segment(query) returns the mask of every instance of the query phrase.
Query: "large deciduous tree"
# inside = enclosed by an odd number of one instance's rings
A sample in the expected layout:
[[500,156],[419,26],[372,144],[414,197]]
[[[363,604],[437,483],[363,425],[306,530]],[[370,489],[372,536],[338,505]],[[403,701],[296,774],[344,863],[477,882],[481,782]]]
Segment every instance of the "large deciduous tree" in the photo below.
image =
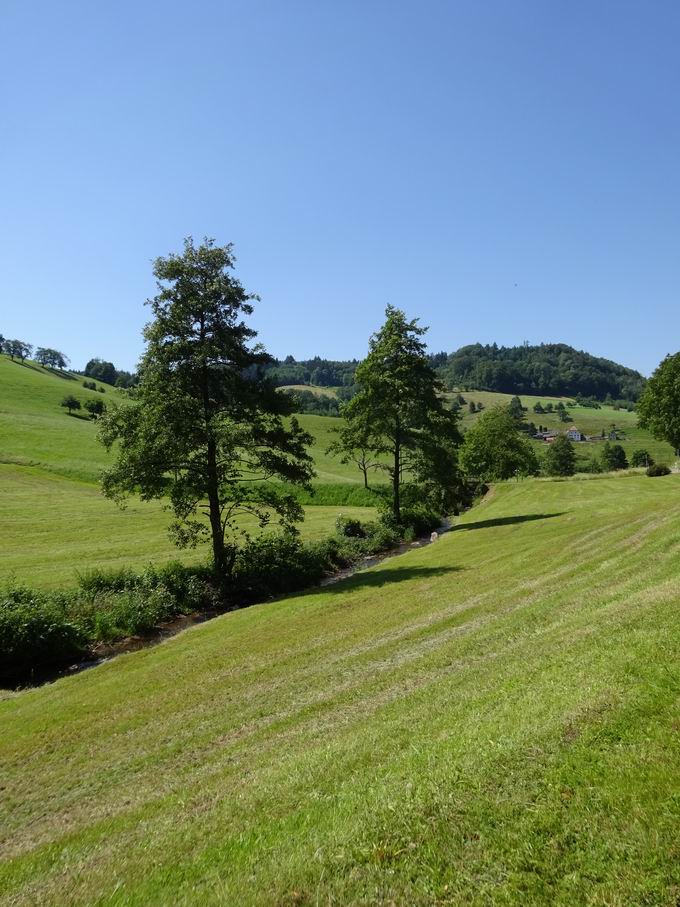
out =
[[441,395],[443,388],[428,360],[422,338],[427,329],[418,326],[417,320],[408,320],[402,311],[388,305],[386,312],[386,321],[380,330],[370,338],[368,356],[357,368],[355,377],[360,390],[343,409],[348,433],[360,439],[362,449],[372,456],[376,468],[386,471],[390,479],[392,495],[392,511],[397,523],[401,518],[401,493],[404,480],[408,477],[422,484],[435,483],[442,499],[450,504],[458,486],[457,465],[457,446],[461,440],[457,423],[457,414],[445,408]]
[[312,460],[306,449],[312,440],[293,417],[287,425],[283,418],[291,413],[291,401],[262,376],[262,367],[271,360],[260,345],[252,345],[256,333],[242,319],[251,314],[254,295],[247,293],[233,274],[234,260],[231,244],[220,248],[207,238],[199,247],[188,237],[183,253],[157,259],[153,265],[159,292],[149,303],[154,318],[143,331],[147,345],[139,367],[139,384],[134,398],[129,404],[111,408],[102,416],[100,437],[109,449],[116,445],[116,462],[103,476],[104,493],[119,501],[137,491],[143,499],[166,498],[175,518],[170,530],[179,546],[194,545],[207,534],[211,539],[215,574],[221,582],[229,576],[236,556],[239,530],[236,518],[246,512],[255,515],[263,527],[274,517],[289,532],[304,514],[294,495],[266,479],[279,479],[307,487],[313,475]]
[[671,444],[677,456],[680,456],[680,352],[673,355],[668,355],[659,365],[649,380],[636,408],[640,426],[649,430],[657,440],[664,440]]
[[530,441],[517,428],[517,423],[507,406],[498,406],[483,413],[466,434],[460,457],[462,467],[468,476],[485,482],[508,479],[514,477],[533,475],[538,472],[538,462]]

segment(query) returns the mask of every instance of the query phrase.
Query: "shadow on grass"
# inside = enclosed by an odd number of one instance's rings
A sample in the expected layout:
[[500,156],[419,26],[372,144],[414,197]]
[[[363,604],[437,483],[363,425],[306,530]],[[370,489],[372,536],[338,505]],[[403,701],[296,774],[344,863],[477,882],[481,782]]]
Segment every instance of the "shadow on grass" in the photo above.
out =
[[454,532],[489,528],[547,519],[562,516],[565,512],[556,512],[554,513],[545,513],[518,515],[478,521],[471,523],[461,524],[454,527],[449,531]]
[[57,377],[70,381],[78,380],[72,375],[59,369],[53,369],[36,365],[29,362],[15,359],[14,360],[10,359],[10,362],[35,371],[39,373]]
[[[361,569],[349,576],[341,578],[337,581],[323,586],[323,593],[344,593],[359,588],[379,588],[385,585],[405,581],[434,578],[460,571],[465,568],[454,566],[440,566],[434,567],[413,566],[400,568],[388,567],[369,571]],[[310,591],[317,592],[318,588]]]

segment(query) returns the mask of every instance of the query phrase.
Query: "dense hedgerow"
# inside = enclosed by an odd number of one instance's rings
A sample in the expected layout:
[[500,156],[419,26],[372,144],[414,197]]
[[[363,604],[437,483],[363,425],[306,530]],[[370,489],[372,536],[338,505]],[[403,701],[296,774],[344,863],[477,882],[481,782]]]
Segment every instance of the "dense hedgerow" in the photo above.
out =
[[22,587],[9,587],[0,597],[0,682],[13,683],[63,668],[90,653],[98,643],[111,643],[129,636],[148,634],[163,622],[182,614],[208,609],[225,610],[262,601],[316,585],[326,575],[361,561],[365,557],[393,548],[401,539],[423,534],[440,525],[440,517],[423,505],[405,508],[398,528],[387,517],[366,524],[354,519],[338,517],[335,535],[318,542],[303,543],[296,534],[265,534],[246,543],[237,554],[227,599],[218,596],[209,566],[187,566],[174,562],[136,572],[129,568],[89,570],[78,576],[78,588],[61,592],[41,592]]

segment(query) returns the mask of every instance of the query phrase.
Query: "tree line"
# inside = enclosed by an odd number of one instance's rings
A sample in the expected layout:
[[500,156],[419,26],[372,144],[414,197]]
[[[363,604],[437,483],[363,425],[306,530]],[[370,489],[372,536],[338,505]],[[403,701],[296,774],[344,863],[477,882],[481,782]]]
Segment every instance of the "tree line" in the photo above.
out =
[[438,354],[438,367],[443,379],[449,387],[465,387],[514,394],[587,397],[603,400],[607,398],[637,401],[645,387],[645,378],[638,372],[604,358],[597,357],[564,344],[547,344],[506,347],[495,344],[489,345],[474,344],[466,346],[451,354]]
[[68,367],[70,361],[65,354],[52,348],[40,347],[35,348],[34,345],[18,339],[8,339],[0,334],[0,352],[6,354],[13,360],[17,359],[22,362],[34,355],[34,359],[46,368],[55,369],[64,369]]
[[[647,381],[640,373],[604,358],[597,357],[564,344],[526,345],[511,347],[475,344],[463,347],[452,353],[441,352],[428,354],[429,363],[447,388],[494,391],[504,393],[555,396],[570,396],[587,401],[617,402],[618,406],[626,407],[639,398]],[[277,385],[306,384],[331,387],[352,387],[356,382],[355,374],[359,363],[355,360],[337,361],[316,357],[298,362],[290,355],[283,360],[275,360],[267,367],[270,376]]]

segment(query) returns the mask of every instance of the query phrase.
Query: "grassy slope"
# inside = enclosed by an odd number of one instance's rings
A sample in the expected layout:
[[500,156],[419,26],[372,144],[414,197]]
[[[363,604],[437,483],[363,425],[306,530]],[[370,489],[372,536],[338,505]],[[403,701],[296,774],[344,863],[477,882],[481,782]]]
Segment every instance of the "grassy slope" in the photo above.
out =
[[502,486],[437,544],[410,553],[333,587],[228,615],[158,646],[0,703],[0,756],[4,903],[27,904],[525,904],[673,904],[680,890],[678,768],[680,617],[680,477],[650,479],[635,476],[558,482],[536,481]]
[[337,388],[333,387],[319,386],[300,384],[289,385],[281,386],[280,390],[299,391],[306,391],[318,396],[337,397]]
[[[83,401],[92,397],[109,403],[125,399],[117,390],[107,387],[105,395],[83,388],[81,376],[48,371],[33,363],[19,364],[0,354],[0,506],[2,510],[0,584],[12,578],[36,587],[59,587],[73,583],[75,570],[96,566],[141,565],[176,558],[189,562],[206,557],[206,549],[178,552],[167,536],[168,517],[159,504],[132,503],[123,513],[101,496],[96,483],[100,471],[107,465],[108,455],[96,439],[96,424],[87,419],[68,415],[59,402],[70,392]],[[299,422],[316,437],[312,450],[321,482],[362,483],[359,471],[325,455],[338,419],[302,415]],[[302,534],[313,539],[329,533],[339,512],[365,519],[374,515],[373,509],[348,507],[307,507]]]
[[[97,567],[143,566],[175,559],[190,563],[207,559],[208,547],[179,551],[168,537],[167,528],[170,518],[159,502],[131,501],[123,512],[102,496],[97,486],[72,482],[25,467],[0,467],[0,511],[4,515],[1,534],[3,554],[0,564],[0,585],[11,578],[36,588],[53,588],[74,585],[76,571]],[[309,506],[305,508],[305,520],[300,527],[303,538],[315,539],[328,535],[339,512],[362,519],[372,519],[375,514],[374,508],[356,507]],[[256,535],[259,529],[254,519],[245,517],[240,523]]]
[[[549,427],[564,430],[573,424],[586,435],[598,434],[603,430],[609,431],[612,424],[625,433],[625,439],[620,442],[629,456],[636,448],[645,448],[657,462],[672,465],[676,459],[672,447],[665,442],[655,440],[648,432],[638,427],[636,414],[602,405],[601,410],[578,406],[568,406],[572,419],[569,423],[561,423],[557,414],[537,414],[533,412],[533,405],[538,401],[544,405],[549,402],[557,403],[561,400],[568,405],[570,398],[538,397],[524,394],[519,398],[527,409],[526,420]],[[482,402],[486,408],[501,404],[507,404],[512,399],[511,395],[479,391],[463,392],[466,401]],[[578,460],[582,461],[599,455],[602,446],[601,442],[584,442],[576,445]],[[470,426],[478,416],[468,412],[467,407],[462,408],[462,427]],[[545,444],[537,444],[538,451],[545,450]]]
[[[70,415],[59,405],[64,396],[71,393],[83,401],[90,398],[101,399],[108,403],[125,399],[116,389],[108,387],[104,395],[83,388],[80,376],[50,372],[33,363],[22,365],[0,354],[0,464],[28,465],[67,477],[95,483],[109,456],[96,439],[96,424],[88,419]],[[318,480],[324,482],[342,481],[362,483],[361,473],[354,467],[342,464],[335,458],[326,456],[325,451],[332,440],[332,429],[340,424],[336,418],[312,415],[299,415],[298,420],[315,438],[312,453],[319,470]]]
[[34,363],[19,364],[0,354],[0,464],[17,464],[34,466],[66,477],[95,482],[100,469],[106,464],[106,453],[96,440],[96,425],[83,415],[71,416],[59,404],[66,394],[72,394],[83,402],[88,399],[102,400],[107,404],[121,399],[119,392],[108,386],[104,394],[84,389],[81,376],[47,370]]

